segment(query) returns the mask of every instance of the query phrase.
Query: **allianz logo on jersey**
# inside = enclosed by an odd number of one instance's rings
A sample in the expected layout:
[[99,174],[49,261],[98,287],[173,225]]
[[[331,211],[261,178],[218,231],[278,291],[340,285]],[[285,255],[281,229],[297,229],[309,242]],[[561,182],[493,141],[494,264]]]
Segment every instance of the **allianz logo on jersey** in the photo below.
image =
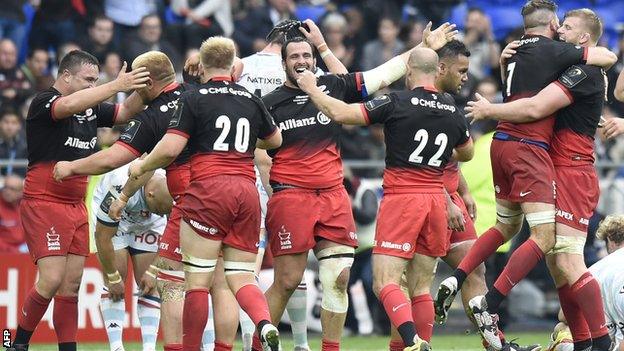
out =
[[456,107],[452,105],[447,104],[437,101],[437,96],[432,94],[432,100],[421,98],[413,97],[410,102],[414,105],[437,109],[442,110],[449,111],[453,114],[456,110]]
[[93,137],[90,141],[83,141],[78,138],[69,136],[63,146],[67,146],[80,149],[87,150],[93,149],[95,146],[97,141],[97,137]]
[[282,122],[280,122],[279,126],[282,131],[303,127],[311,126],[317,124],[326,125],[330,123],[331,119],[319,111],[315,117],[311,117],[298,119],[294,118],[288,119]]

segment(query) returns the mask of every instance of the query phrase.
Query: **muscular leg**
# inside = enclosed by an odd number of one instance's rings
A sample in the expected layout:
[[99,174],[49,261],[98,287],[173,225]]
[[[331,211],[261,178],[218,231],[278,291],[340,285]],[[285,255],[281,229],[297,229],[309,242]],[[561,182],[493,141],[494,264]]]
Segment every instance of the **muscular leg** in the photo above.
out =
[[235,298],[226,281],[223,266],[223,260],[221,257],[218,261],[211,292],[212,297],[215,335],[215,343],[222,343],[228,345],[233,345],[235,341],[238,323],[238,314],[232,312],[240,308]]
[[307,262],[307,252],[298,254],[284,255],[274,257],[274,278],[273,283],[266,292],[265,294],[269,307],[273,324],[277,325],[281,319],[288,301],[291,296],[301,281]]
[[159,256],[154,263],[160,270],[158,275],[157,286],[159,294],[161,298],[161,326],[164,344],[166,348],[182,344],[182,319],[184,303],[184,282],[183,263]]
[[78,326],[78,293],[84,267],[85,257],[68,253],[67,257],[64,277],[55,297],[55,301],[53,313],[53,322],[55,331],[58,339],[59,349],[66,351],[76,350],[76,338]]
[[411,310],[417,333],[421,338],[429,342],[432,336],[434,319],[434,312],[433,301],[430,294],[430,288],[432,283],[437,262],[436,257],[431,257],[419,254],[415,254],[407,267],[407,281],[408,289],[411,299]]
[[[138,297],[137,312],[140,323],[143,346],[143,351],[155,350],[156,342],[160,319],[160,314],[161,300],[155,288],[155,282],[150,282],[148,287],[149,291]],[[152,280],[153,278],[144,275],[147,270],[157,256],[156,253],[147,252],[136,254],[131,256],[135,281],[140,287],[142,279],[147,279]]]

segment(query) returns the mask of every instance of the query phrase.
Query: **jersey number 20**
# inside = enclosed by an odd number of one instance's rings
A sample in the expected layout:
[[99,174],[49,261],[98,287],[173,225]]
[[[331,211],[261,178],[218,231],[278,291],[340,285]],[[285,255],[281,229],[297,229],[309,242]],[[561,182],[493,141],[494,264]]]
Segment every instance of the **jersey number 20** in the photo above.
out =
[[[409,162],[413,163],[422,164],[424,160],[420,155],[426,146],[429,139],[429,133],[424,129],[419,129],[414,136],[414,140],[418,142],[418,146],[416,148],[411,154],[409,158]],[[435,145],[439,146],[438,150],[435,153],[427,162],[427,165],[436,167],[440,166],[442,162],[440,158],[443,154],[448,143],[448,137],[445,133],[441,133],[436,136],[434,142]]]
[[[234,147],[236,151],[243,153],[247,151],[249,146],[250,132],[250,124],[248,119],[244,118],[239,118],[236,124],[236,133],[234,139]],[[229,151],[230,149],[229,143],[224,142],[229,134],[231,127],[231,121],[229,117],[225,115],[220,115],[215,122],[215,127],[222,130],[219,136],[213,145],[213,150],[218,151]]]

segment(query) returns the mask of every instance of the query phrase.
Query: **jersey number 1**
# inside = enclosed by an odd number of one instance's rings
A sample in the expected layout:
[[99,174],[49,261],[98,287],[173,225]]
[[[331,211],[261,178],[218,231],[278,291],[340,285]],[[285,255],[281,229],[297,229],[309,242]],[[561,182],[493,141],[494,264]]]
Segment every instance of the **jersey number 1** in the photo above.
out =
[[[236,124],[236,132],[234,140],[234,146],[237,152],[243,153],[247,151],[249,146],[250,132],[250,124],[247,118],[239,118]],[[231,121],[229,117],[225,115],[220,115],[215,122],[215,127],[222,130],[219,136],[213,145],[213,150],[218,151],[229,151],[229,144],[225,142],[226,139],[229,134],[231,127]]]
[[508,98],[511,94],[511,89],[512,79],[514,72],[516,64],[516,62],[515,62],[508,64],[507,69],[506,89],[506,94]]
[[[422,164],[424,159],[420,155],[426,146],[429,139],[429,134],[426,129],[421,129],[416,132],[414,139],[415,141],[420,142],[416,148],[411,154],[409,158],[409,162],[413,163]],[[448,136],[444,133],[442,133],[437,135],[434,141],[434,144],[439,146],[438,150],[435,153],[429,160],[426,165],[437,167],[441,166],[442,161],[439,159],[443,154],[448,143]]]

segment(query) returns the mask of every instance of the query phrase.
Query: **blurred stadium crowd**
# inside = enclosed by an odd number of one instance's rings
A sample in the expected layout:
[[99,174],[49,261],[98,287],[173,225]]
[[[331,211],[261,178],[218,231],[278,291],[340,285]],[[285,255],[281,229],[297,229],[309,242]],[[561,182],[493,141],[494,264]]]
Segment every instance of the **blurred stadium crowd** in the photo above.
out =
[[[522,34],[520,9],[524,0],[264,0],[3,0],[0,9],[0,160],[3,179],[0,194],[0,252],[18,251],[24,248],[17,208],[21,195],[25,164],[19,161],[28,158],[23,124],[32,96],[52,85],[58,64],[65,53],[78,48],[94,54],[100,62],[100,82],[106,82],[115,78],[124,61],[130,62],[141,53],[151,50],[160,50],[170,57],[177,71],[181,72],[186,57],[195,52],[203,39],[215,35],[228,36],[235,40],[242,58],[262,49],[266,45],[265,37],[275,24],[284,19],[312,19],[319,25],[329,47],[350,71],[369,70],[419,43],[424,26],[431,20],[435,26],[445,21],[456,23],[471,54],[470,59],[469,79],[456,98],[459,105],[465,105],[477,92],[491,101],[501,101],[499,62],[501,48]],[[603,114],[606,118],[624,116],[624,103],[616,102],[612,93],[618,75],[624,67],[624,1],[606,0],[560,0],[560,17],[569,9],[587,7],[596,10],[605,23],[605,33],[601,43],[619,53],[618,63],[607,72],[609,83],[609,101]],[[383,167],[377,166],[385,157],[382,126],[376,125],[367,128],[344,126],[342,141],[342,159],[369,162],[373,167],[354,168],[349,172],[350,188],[355,196],[361,178],[379,178]],[[621,163],[624,158],[624,139],[608,140],[597,134],[597,162]],[[369,225],[374,219],[377,208],[374,200],[356,209],[356,220]],[[472,124],[474,139],[495,128],[492,121]],[[624,177],[624,167],[601,168],[601,176],[605,179]],[[110,145],[119,136],[115,130],[101,131],[100,146]],[[390,88],[402,89],[400,82]],[[124,100],[121,94],[113,100]],[[545,270],[542,279],[548,280]],[[357,326],[346,324],[356,331]]]

